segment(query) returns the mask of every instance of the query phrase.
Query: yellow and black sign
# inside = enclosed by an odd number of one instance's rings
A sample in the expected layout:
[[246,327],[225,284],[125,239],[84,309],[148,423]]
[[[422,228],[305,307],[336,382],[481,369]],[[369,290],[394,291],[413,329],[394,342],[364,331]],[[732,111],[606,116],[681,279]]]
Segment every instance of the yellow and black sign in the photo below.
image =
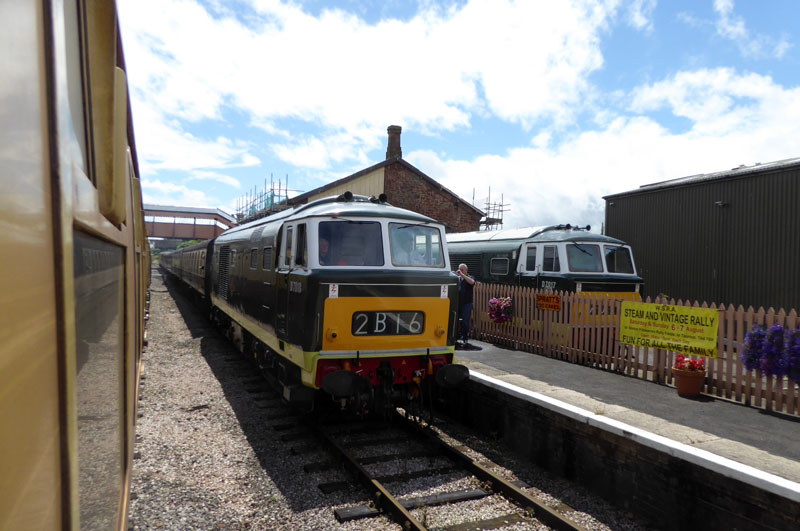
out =
[[628,301],[623,301],[620,323],[620,342],[630,345],[669,350],[685,354],[716,358],[719,321],[719,312],[714,309],[652,304]]
[[558,295],[536,294],[536,305],[538,309],[542,310],[557,311],[561,311],[561,297]]

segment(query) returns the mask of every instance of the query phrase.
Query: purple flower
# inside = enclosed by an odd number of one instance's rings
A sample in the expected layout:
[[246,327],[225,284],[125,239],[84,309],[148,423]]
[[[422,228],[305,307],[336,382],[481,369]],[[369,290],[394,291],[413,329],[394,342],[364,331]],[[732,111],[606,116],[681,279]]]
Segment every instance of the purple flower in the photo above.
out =
[[786,335],[786,339],[784,353],[784,361],[787,372],[796,382],[800,382],[800,329],[792,329]]
[[770,376],[774,375],[780,376],[786,373],[786,367],[783,354],[784,350],[784,330],[783,326],[779,324],[774,324],[767,332],[760,361],[760,368],[765,375]]
[[744,348],[741,357],[744,367],[748,370],[754,370],[760,367],[760,362],[766,334],[764,327],[758,325],[754,325],[751,331],[746,334],[744,344]]

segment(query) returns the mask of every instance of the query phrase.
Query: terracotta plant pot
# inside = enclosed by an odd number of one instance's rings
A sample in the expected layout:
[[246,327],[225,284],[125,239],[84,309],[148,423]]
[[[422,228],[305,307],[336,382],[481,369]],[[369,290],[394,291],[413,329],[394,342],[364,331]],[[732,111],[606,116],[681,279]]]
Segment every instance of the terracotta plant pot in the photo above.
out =
[[674,382],[679,396],[684,397],[695,397],[699,395],[705,382],[705,371],[698,371],[673,369]]

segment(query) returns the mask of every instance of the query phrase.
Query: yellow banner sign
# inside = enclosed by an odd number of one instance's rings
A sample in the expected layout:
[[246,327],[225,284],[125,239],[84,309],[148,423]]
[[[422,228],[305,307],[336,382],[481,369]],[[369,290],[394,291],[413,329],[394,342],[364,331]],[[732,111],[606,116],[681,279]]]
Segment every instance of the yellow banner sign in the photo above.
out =
[[536,304],[538,309],[542,310],[557,311],[561,311],[561,297],[558,295],[536,294]]
[[685,354],[716,358],[719,321],[718,310],[713,309],[651,304],[623,300],[620,324],[620,342],[626,344],[674,351]]

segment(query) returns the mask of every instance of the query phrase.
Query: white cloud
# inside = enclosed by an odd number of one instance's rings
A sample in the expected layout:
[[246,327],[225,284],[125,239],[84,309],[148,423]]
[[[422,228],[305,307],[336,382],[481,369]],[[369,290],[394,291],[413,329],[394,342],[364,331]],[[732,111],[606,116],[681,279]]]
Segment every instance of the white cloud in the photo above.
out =
[[216,181],[237,189],[241,187],[240,181],[233,177],[221,173],[206,171],[193,171],[190,175],[189,179],[200,180],[209,180]]
[[748,29],[743,18],[734,14],[734,0],[714,0],[714,9],[718,16],[716,23],[716,30],[717,34],[736,43],[743,56],[754,59],[771,58],[781,59],[792,45],[784,35],[777,39],[770,35],[760,34],[752,36]]
[[[604,195],[626,191],[646,183],[800,155],[796,125],[800,120],[800,89],[784,88],[768,76],[725,68],[679,71],[659,81],[599,94],[590,77],[604,66],[600,40],[618,16],[637,30],[653,32],[656,0],[535,2],[504,0],[471,0],[446,8],[430,1],[407,20],[383,20],[374,24],[340,10],[328,10],[315,17],[303,10],[301,3],[251,0],[252,12],[234,14],[221,2],[213,4],[214,15],[191,0],[120,0],[120,6],[140,160],[145,174],[145,200],[204,206],[217,202],[198,190],[168,183],[165,172],[188,172],[181,179],[214,179],[233,187],[238,181],[218,170],[260,164],[258,148],[305,172],[306,182],[322,175],[335,178],[370,164],[370,154],[384,147],[388,123],[441,140],[456,130],[474,128],[478,118],[504,122],[506,128],[529,133],[529,140],[505,153],[450,160],[440,151],[405,151],[406,159],[464,198],[486,198],[491,185],[493,201],[511,202],[506,227],[569,222],[600,227]],[[730,1],[715,1],[717,35],[736,43],[747,57],[782,57],[791,45],[788,40],[752,34]],[[250,139],[253,131],[230,128],[232,114],[269,139],[261,143]],[[685,132],[677,133],[658,122],[665,117],[686,120]],[[580,130],[575,117],[590,110],[593,130]],[[680,19],[708,28],[713,23],[682,12]],[[225,134],[203,132],[209,123]]]
[[[323,130],[314,138],[292,139],[272,149],[284,160],[302,167],[319,169],[348,158],[359,161],[365,151],[382,144],[387,124],[400,124],[421,131],[448,131],[469,126],[471,115],[492,115],[527,128],[544,119],[568,124],[580,108],[584,93],[591,90],[586,78],[604,64],[599,48],[599,35],[616,11],[616,0],[606,2],[566,1],[541,3],[500,0],[473,0],[458,8],[423,7],[410,21],[384,20],[373,25],[340,10],[326,10],[317,18],[303,11],[299,4],[252,0],[255,13],[244,22],[217,8],[218,18],[190,0],[129,0],[119,2],[131,81],[135,91],[137,127],[144,119],[181,132],[177,120],[197,123],[222,120],[228,108],[248,115],[250,123],[270,133],[283,133],[275,124],[280,119],[300,120]],[[151,155],[153,167],[186,168],[183,151],[141,150]],[[641,0],[633,6],[643,17],[648,12],[649,0]],[[222,150],[216,153],[222,158],[242,155]],[[184,136],[187,142],[218,142]],[[138,111],[145,106],[153,111],[145,117]]]
[[217,202],[207,196],[203,191],[192,189],[183,185],[178,185],[160,180],[146,179],[142,179],[141,183],[144,203],[161,205],[184,206],[207,207],[217,208]]
[[[586,224],[599,228],[604,218],[603,196],[635,189],[642,185],[695,174],[725,170],[740,165],[784,159],[800,155],[800,142],[794,125],[800,121],[800,88],[786,89],[775,84],[769,77],[752,74],[739,74],[727,69],[680,73],[663,81],[638,88],[630,94],[632,110],[642,112],[667,107],[674,114],[688,118],[693,124],[689,131],[679,134],[671,132],[647,116],[618,117],[595,131],[584,131],[556,145],[539,141],[528,147],[510,150],[505,156],[480,156],[473,160],[444,160],[428,150],[406,155],[409,161],[464,198],[486,197],[491,186],[492,202],[503,200],[511,206],[505,216],[505,228],[563,223]],[[480,200],[476,206],[484,208]]]
[[200,138],[184,131],[182,126],[174,121],[167,121],[145,101],[141,101],[134,94],[132,104],[135,116],[134,121],[137,143],[137,151],[143,175],[152,175],[159,170],[179,170],[188,171],[200,169],[223,168],[254,166],[260,164],[260,160],[251,153],[252,146],[249,142],[222,137],[212,139]]
[[657,4],[657,0],[633,0],[629,5],[627,11],[627,19],[629,24],[636,29],[644,31],[650,32],[654,29],[652,18],[652,14]]

